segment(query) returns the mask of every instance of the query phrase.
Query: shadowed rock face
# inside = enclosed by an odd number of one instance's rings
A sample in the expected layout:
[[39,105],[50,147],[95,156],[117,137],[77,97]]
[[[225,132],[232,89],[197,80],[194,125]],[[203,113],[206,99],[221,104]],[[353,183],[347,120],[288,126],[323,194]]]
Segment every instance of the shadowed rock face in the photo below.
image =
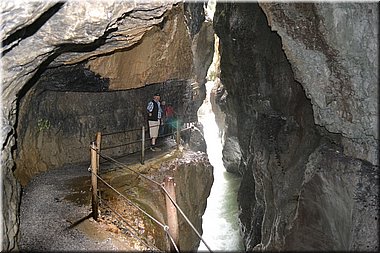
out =
[[[202,152],[196,152],[188,150],[184,152],[178,151],[167,152],[165,155],[160,155],[154,159],[147,159],[144,174],[148,175],[150,180],[145,180],[141,177],[137,180],[130,180],[136,178],[136,174],[128,170],[121,170],[108,173],[103,177],[120,191],[130,198],[137,204],[146,210],[161,223],[169,225],[166,209],[166,197],[160,185],[166,177],[172,177],[175,182],[175,194],[177,203],[181,210],[177,212],[179,231],[178,230],[179,238],[177,246],[184,252],[193,252],[197,250],[200,240],[191,225],[202,235],[202,219],[210,192],[213,181],[213,168],[209,162],[206,153]],[[145,228],[149,234],[153,234],[154,238],[155,244],[160,250],[169,251],[171,244],[162,226],[154,222],[141,213],[136,213],[134,217],[139,217],[143,219]],[[102,196],[108,201],[116,201],[114,192],[106,188]],[[119,201],[112,204],[123,205],[123,201]],[[136,165],[133,170],[137,172],[140,165]],[[186,220],[190,221],[191,226]]]
[[220,39],[221,65],[221,80],[225,89],[218,93],[218,100],[226,116],[226,137],[224,149],[224,160],[230,170],[243,176],[239,194],[240,216],[246,249],[283,250],[378,250],[378,184],[377,175],[378,171],[377,98],[377,62],[373,38],[376,37],[378,20],[377,6],[373,4],[249,4],[218,3],[214,19],[214,28]]
[[[107,82],[92,83],[87,80],[80,79],[80,75],[76,75],[78,85],[69,88],[65,85],[55,87],[53,82],[46,81],[52,78],[60,84],[64,84],[64,80],[58,78],[63,68],[59,68],[52,72],[46,73],[49,77],[44,75],[29,94],[20,104],[18,128],[18,138],[22,140],[19,144],[16,152],[17,156],[15,174],[20,182],[24,185],[35,175],[39,172],[72,163],[85,162],[89,160],[89,146],[91,141],[95,140],[95,135],[98,131],[103,135],[113,133],[120,133],[103,137],[103,147],[118,145],[136,141],[141,138],[142,125],[147,129],[146,124],[147,120],[145,110],[147,104],[152,98],[153,91],[161,92],[164,99],[173,100],[172,104],[180,116],[187,112],[183,105],[191,105],[190,95],[186,89],[187,81],[158,84],[154,84],[143,88],[113,92],[96,92],[92,90]],[[113,156],[131,153],[141,150],[141,143],[129,144],[119,148],[104,151]],[[75,75],[76,71],[72,71],[69,75]],[[146,139],[150,136],[146,130]],[[163,141],[159,140],[158,145]]]
[[[295,3],[235,4],[226,3],[217,5],[214,27],[221,40],[221,78],[224,88],[218,91],[220,103],[226,116],[226,145],[224,154],[231,170],[242,175],[242,184],[239,192],[240,216],[246,249],[287,250],[378,250],[378,102],[378,41],[378,5],[374,3]],[[111,127],[116,130],[128,126],[138,126],[144,111],[137,111],[131,122],[120,118],[127,110],[109,107],[107,101],[117,101],[123,104],[132,101],[143,110],[143,101],[150,97],[151,91],[170,92],[170,98],[177,102],[185,121],[195,121],[197,110],[205,96],[203,84],[207,69],[211,61],[213,41],[210,24],[203,23],[203,9],[198,5],[169,2],[137,3],[128,1],[72,2],[59,2],[1,1],[4,25],[2,35],[2,128],[1,126],[4,236],[2,246],[6,250],[17,249],[18,213],[21,186],[13,174],[18,174],[21,181],[52,165],[57,166],[64,162],[59,152],[63,139],[76,140],[71,156],[73,163],[83,158],[77,151],[88,144],[87,136],[100,127],[93,122],[116,122]],[[124,91],[112,94],[87,94],[83,92],[133,89],[139,87],[143,90]],[[136,59],[133,72],[123,63],[125,57]],[[90,107],[99,109],[90,113],[85,105],[76,107],[73,103],[94,102]],[[85,114],[79,123],[72,118],[76,110]],[[40,157],[44,149],[57,156]],[[17,171],[30,162],[36,168]],[[91,117],[105,109],[100,121]],[[60,115],[69,119],[62,128]],[[146,63],[136,63],[142,53]],[[36,136],[32,133],[39,127],[41,131]],[[148,48],[153,54],[145,54]]]
[[[1,247],[7,250],[17,249],[18,217],[18,208],[20,196],[20,185],[14,175],[24,184],[38,172],[65,164],[86,160],[88,155],[85,150],[95,131],[104,130],[104,123],[109,131],[139,127],[144,124],[145,107],[154,92],[161,92],[164,99],[178,106],[177,110],[183,121],[195,121],[197,117],[196,113],[205,96],[203,85],[207,69],[212,60],[213,44],[212,25],[203,22],[204,9],[197,4],[184,6],[182,3],[172,2],[137,3],[129,1],[69,2],[48,1],[50,2],[11,1],[1,2],[2,18],[4,24],[2,36],[2,63],[4,67],[2,75],[2,126],[1,130],[3,183],[4,183],[3,199],[4,235]],[[142,53],[146,56],[140,63],[138,57]],[[112,90],[122,90],[118,93],[105,93]],[[191,34],[186,30],[191,25]]]

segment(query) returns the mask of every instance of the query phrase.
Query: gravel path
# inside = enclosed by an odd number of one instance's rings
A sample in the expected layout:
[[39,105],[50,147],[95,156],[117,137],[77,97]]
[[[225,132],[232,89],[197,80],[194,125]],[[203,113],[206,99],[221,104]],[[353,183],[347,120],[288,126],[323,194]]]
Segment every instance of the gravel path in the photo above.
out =
[[[89,164],[82,165],[71,165],[41,173],[33,178],[23,190],[20,208],[20,227],[19,250],[24,252],[27,251],[42,252],[69,251],[75,252],[80,251],[113,251],[117,250],[128,251],[146,250],[145,248],[119,232],[115,232],[109,224],[104,220],[97,222],[91,218],[91,175],[88,169]],[[147,152],[145,156],[146,160],[151,159],[169,150],[173,150],[175,146],[174,140],[169,140],[162,145],[162,151],[154,152]],[[134,163],[140,159],[140,154],[133,156],[124,157],[122,161],[127,164]],[[107,165],[102,164],[103,171],[107,169]]]
[[[91,206],[90,201],[91,197],[90,188],[90,174],[87,170],[86,166],[68,166],[59,169],[51,170],[34,177],[24,189],[22,196],[20,210],[20,230],[19,247],[20,251],[34,251],[39,252],[46,251],[50,252],[55,251],[94,251],[127,250],[125,245],[111,233],[99,228],[99,224],[87,216],[91,213]],[[71,228],[72,224],[76,225]]]

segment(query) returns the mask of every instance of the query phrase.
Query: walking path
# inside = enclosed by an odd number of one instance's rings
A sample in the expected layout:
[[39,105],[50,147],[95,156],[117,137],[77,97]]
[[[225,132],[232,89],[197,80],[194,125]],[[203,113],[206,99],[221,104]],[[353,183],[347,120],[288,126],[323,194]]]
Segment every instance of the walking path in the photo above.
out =
[[[91,213],[91,185],[90,181],[91,177],[87,169],[90,164],[83,164],[81,165],[72,165],[48,171],[40,174],[33,178],[23,190],[20,208],[20,224],[19,251],[26,251],[44,252],[63,251],[113,251],[117,250],[128,251],[134,251],[139,250],[139,246],[130,241],[126,236],[122,234],[111,224],[104,222],[96,222],[90,217]],[[159,154],[164,152],[166,148],[159,152],[146,151],[146,159],[149,159]],[[138,162],[138,153],[137,157],[131,158]]]
[[[32,180],[23,191],[22,199],[20,209],[20,234],[19,247],[20,251],[52,252],[53,251],[85,251],[101,250],[105,251],[112,250],[132,250],[111,232],[103,229],[99,223],[87,218],[91,212],[90,195],[90,185],[84,185],[83,189],[79,193],[72,185],[73,182],[80,183],[86,183],[86,178],[91,178],[85,166],[70,166],[49,171],[39,175]],[[70,225],[82,220],[78,225],[71,228]],[[69,199],[68,196],[77,196],[77,199]]]

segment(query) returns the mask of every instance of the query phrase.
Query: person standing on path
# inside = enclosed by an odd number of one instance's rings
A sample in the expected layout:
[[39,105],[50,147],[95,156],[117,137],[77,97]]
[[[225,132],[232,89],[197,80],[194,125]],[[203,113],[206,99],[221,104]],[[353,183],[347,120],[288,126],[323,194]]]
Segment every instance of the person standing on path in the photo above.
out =
[[172,133],[175,126],[175,112],[173,107],[171,103],[168,103],[166,107],[165,108],[165,121],[166,129],[165,134]]
[[150,149],[153,151],[159,150],[160,149],[156,147],[156,140],[158,136],[161,118],[163,113],[162,109],[160,105],[160,95],[159,93],[155,93],[153,97],[153,100],[149,102],[147,106],[148,120],[149,130],[151,141],[151,145]]
[[166,125],[165,127],[166,121],[166,113],[165,115],[166,109],[165,111],[166,105],[165,105],[166,103],[163,99],[160,103],[161,108],[163,113],[162,112],[160,125],[159,130],[159,136],[162,136],[167,133],[165,131]]

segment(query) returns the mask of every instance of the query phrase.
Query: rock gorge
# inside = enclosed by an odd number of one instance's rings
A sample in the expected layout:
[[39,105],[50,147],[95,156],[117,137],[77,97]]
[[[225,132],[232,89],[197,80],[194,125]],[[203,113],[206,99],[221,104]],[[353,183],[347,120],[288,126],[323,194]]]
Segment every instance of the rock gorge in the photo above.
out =
[[224,158],[227,170],[242,175],[242,182],[239,190],[240,222],[246,250],[378,250],[378,11],[379,3],[238,3],[222,2],[217,4],[213,24],[204,19],[204,3],[183,3],[179,1],[134,2],[130,1],[78,1],[6,2],[1,3],[2,19],[2,124],[1,131],[2,153],[2,250],[17,250],[21,186],[38,173],[68,163],[84,162],[88,159],[86,147],[97,130],[119,131],[140,126],[144,119],[144,107],[154,91],[162,92],[165,100],[172,100],[184,122],[197,121],[197,111],[205,96],[205,77],[213,55],[214,29],[220,40],[220,86],[216,95],[217,102],[226,115]]
[[256,3],[245,4],[231,3],[222,3],[217,5],[214,21],[214,28],[220,39],[221,64],[221,82],[223,86],[218,89],[218,101],[226,115],[226,139],[224,149],[224,160],[227,170],[243,175],[238,198],[241,222],[246,250],[301,250],[378,251],[378,243],[378,91],[378,3]]
[[[203,3],[159,2],[149,3],[125,1],[112,2],[74,1],[61,2],[57,1],[39,2],[20,1],[1,3],[4,31],[2,39],[2,64],[3,68],[2,79],[2,147],[2,227],[3,231],[2,248],[6,250],[17,250],[17,239],[19,231],[19,209],[21,193],[21,186],[25,186],[31,178],[41,172],[68,164],[89,161],[89,145],[97,131],[108,133],[118,132],[141,127],[146,121],[146,105],[156,91],[162,93],[162,99],[172,102],[182,122],[196,122],[197,111],[205,96],[204,89],[205,77],[213,55],[213,31],[211,22],[205,22]],[[200,231],[202,213],[206,202],[206,194],[188,210],[200,210],[193,220]],[[197,242],[191,239],[182,245],[191,245]],[[112,155],[119,155],[126,150],[118,149]],[[205,184],[205,189],[210,188],[212,180]],[[114,136],[113,144],[121,136]],[[197,176],[189,173],[193,179]]]

